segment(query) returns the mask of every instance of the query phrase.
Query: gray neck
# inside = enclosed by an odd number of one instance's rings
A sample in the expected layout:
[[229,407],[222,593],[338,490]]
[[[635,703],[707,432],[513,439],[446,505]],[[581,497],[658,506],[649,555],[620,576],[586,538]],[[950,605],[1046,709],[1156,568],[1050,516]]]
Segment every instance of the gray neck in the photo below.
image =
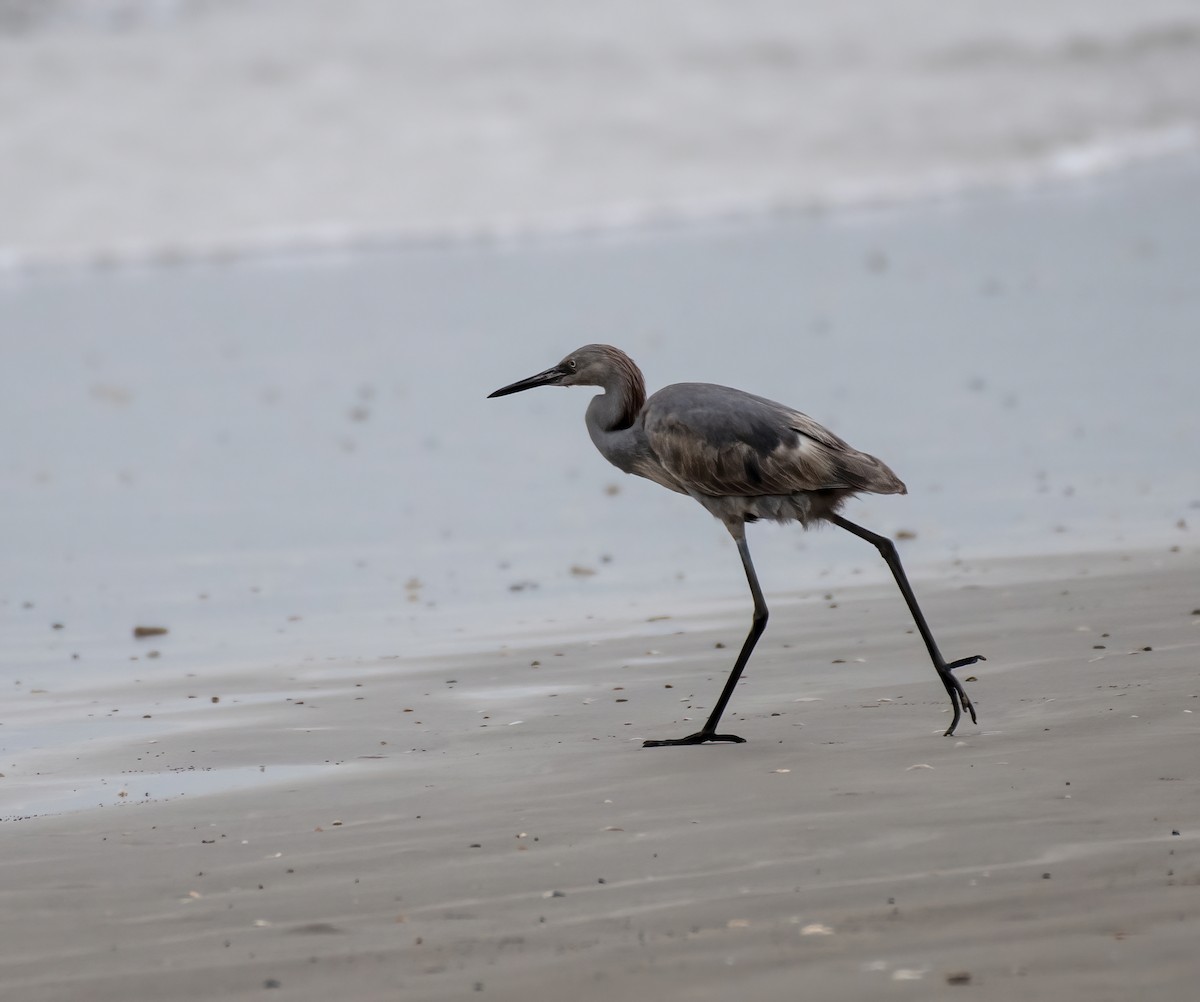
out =
[[639,419],[646,400],[645,385],[641,372],[629,357],[616,349],[607,348],[609,364],[603,376],[604,382],[599,384],[604,392],[592,398],[586,411],[586,421],[590,436],[598,450],[614,465],[626,472],[633,472],[638,459],[645,456],[648,450],[643,427]]
[[608,388],[605,392],[592,398],[586,412],[586,423],[591,439],[598,450],[614,465],[626,472],[633,472],[632,466],[636,459],[645,452],[644,435],[641,424],[636,419],[643,401],[637,401],[634,408],[632,400],[625,399],[620,388]]
[[628,400],[624,387],[606,387],[605,392],[592,398],[587,408],[586,417],[589,430],[594,428],[604,432],[619,431],[630,426],[636,418],[641,405],[640,400],[635,407],[632,401]]
[[600,385],[604,392],[591,400],[587,414],[589,428],[594,426],[604,431],[618,431],[631,427],[636,421],[646,400],[645,384],[641,372],[629,357],[614,349],[609,349],[611,364]]

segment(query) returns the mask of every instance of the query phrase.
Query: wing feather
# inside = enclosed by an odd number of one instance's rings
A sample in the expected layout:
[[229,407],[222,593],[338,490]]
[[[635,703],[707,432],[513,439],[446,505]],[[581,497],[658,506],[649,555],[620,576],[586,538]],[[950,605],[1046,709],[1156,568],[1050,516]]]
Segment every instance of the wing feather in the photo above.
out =
[[825,490],[902,493],[906,488],[880,460],[857,450],[805,414],[769,400],[728,387],[693,383],[668,386],[648,399],[643,414],[647,442],[667,475],[685,492],[716,496],[784,495]]

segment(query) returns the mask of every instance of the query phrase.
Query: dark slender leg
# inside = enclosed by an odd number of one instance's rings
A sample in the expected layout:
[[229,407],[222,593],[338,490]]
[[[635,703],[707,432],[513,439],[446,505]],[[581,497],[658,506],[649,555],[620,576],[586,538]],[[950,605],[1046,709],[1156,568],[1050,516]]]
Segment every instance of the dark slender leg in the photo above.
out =
[[765,629],[769,615],[750,556],[743,529],[740,534],[732,527],[754,602],[754,612],[751,628],[717,702],[702,730],[679,739],[645,740],[643,747],[701,744],[706,742],[721,741],[744,743],[745,739],[736,735],[715,733],[716,727],[742,674],[744,668],[758,640]]
[[960,720],[962,707],[968,711],[974,724],[978,722],[973,704],[961,683],[952,673],[954,669],[987,659],[980,655],[972,656],[948,664],[944,661],[904,572],[896,549],[892,540],[849,521],[836,514],[827,516],[832,523],[873,544],[877,548],[890,569],[914,619],[938,674],[950,698],[954,716],[944,736],[952,736]]

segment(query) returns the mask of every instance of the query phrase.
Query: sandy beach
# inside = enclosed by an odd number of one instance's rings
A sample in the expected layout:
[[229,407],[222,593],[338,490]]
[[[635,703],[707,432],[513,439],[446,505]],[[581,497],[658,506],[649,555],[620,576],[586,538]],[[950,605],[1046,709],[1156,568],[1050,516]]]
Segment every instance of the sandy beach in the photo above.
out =
[[[77,768],[129,794],[107,805],[3,826],[4,997],[22,1000],[256,998],[272,987],[288,998],[423,998],[636,997],[776,999],[802,992],[826,999],[950,997],[1112,1000],[1189,998],[1196,968],[1191,946],[1200,931],[1200,782],[1195,769],[1200,553],[1188,550],[983,562],[920,583],[928,612],[950,654],[987,653],[968,685],[981,720],[944,739],[945,701],[892,589],[875,585],[782,602],[727,720],[749,739],[747,745],[643,750],[641,738],[679,733],[711,701],[741,627],[738,617],[637,625],[600,643],[533,643],[466,658],[328,665],[208,679],[193,710],[179,684],[154,692],[156,711],[194,721],[149,740],[95,751]],[[212,769],[213,789],[142,805],[142,774]],[[147,693],[130,687],[103,692],[104,709],[134,710]],[[221,779],[257,771],[245,788],[221,793]]]
[[[1200,370],[1200,119],[1196,6],[1185,1],[985,4],[879,0],[850,7],[775,2],[582,5],[386,2],[180,0],[0,2],[0,488],[0,997],[4,1002],[294,1000],[942,999],[1192,1002],[1200,931],[1200,569],[1196,375]],[[610,468],[587,441],[585,390],[486,397],[590,341],[623,347],[649,383],[720,381],[797,407],[897,471],[910,493],[856,498],[844,514],[894,538],[946,658],[987,657],[962,673],[980,716],[946,739],[949,704],[878,552],[846,532],[756,524],[748,535],[772,619],[722,723],[747,744],[645,749],[641,740],[686,735],[711,708],[751,617],[743,573],[727,532],[694,502]]]

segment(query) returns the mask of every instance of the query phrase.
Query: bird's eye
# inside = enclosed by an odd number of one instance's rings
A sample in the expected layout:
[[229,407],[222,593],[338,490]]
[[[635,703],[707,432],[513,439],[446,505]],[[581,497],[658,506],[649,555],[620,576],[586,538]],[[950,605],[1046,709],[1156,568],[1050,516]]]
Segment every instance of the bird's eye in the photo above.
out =
[[572,359],[568,360],[568,365],[571,370],[576,370],[577,366],[576,360]]

